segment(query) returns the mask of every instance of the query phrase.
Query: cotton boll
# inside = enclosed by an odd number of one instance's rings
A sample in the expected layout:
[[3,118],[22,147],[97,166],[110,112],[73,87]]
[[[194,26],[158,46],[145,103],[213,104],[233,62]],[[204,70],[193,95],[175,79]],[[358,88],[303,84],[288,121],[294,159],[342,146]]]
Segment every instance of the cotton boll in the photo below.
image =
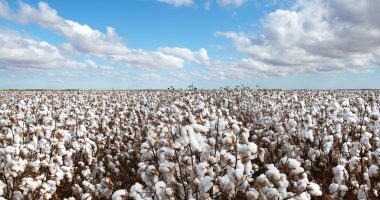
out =
[[199,152],[203,151],[202,150],[202,148],[198,140],[197,136],[194,132],[193,128],[189,126],[186,126],[189,137],[189,140],[191,147]]
[[360,158],[356,156],[352,157],[348,162],[350,171],[351,170],[353,170],[357,165],[358,167],[359,161],[360,163]]
[[130,196],[135,199],[139,200],[143,199],[143,186],[141,184],[137,183],[136,183],[131,187],[130,192]]
[[243,128],[242,131],[242,133],[241,133],[244,143],[249,143],[249,135],[250,137],[249,130],[247,128]]
[[304,130],[303,133],[304,138],[308,139],[312,142],[314,142],[314,134],[312,129],[306,129],[308,130]]
[[300,193],[306,190],[307,186],[307,182],[304,180],[300,180],[297,182],[297,186],[295,187],[297,187],[297,191]]
[[98,187],[97,187],[100,194],[100,197],[110,198],[112,194],[112,189],[113,191],[114,184],[111,180],[110,178],[103,178],[100,184],[97,184]]
[[173,194],[173,189],[171,188],[166,188],[165,191],[165,193],[167,197],[171,197]]
[[259,175],[256,179],[255,182],[255,184],[256,188],[260,188],[267,187],[271,185],[271,183],[268,179],[264,174]]
[[248,176],[251,176],[255,171],[253,168],[252,162],[248,161],[249,162],[245,163],[244,168],[245,166],[244,172],[245,170],[245,174]]
[[159,164],[159,168],[158,170],[164,174],[169,173],[174,166],[175,165],[167,162],[163,162],[165,163],[161,163]]
[[236,134],[240,133],[240,127],[235,123],[231,125],[233,126],[232,127],[234,134]]
[[14,191],[13,193],[12,200],[22,200],[23,198],[23,196],[21,192],[19,191]]
[[315,149],[310,149],[308,153],[308,156],[311,161],[315,162],[317,157],[321,156],[320,155],[320,151]]
[[264,190],[266,192],[264,192],[266,197],[269,199],[278,199],[280,196],[280,194],[277,189],[273,188],[268,188]]
[[312,182],[310,182],[307,187],[308,193],[313,196],[320,196],[322,195],[322,191],[320,190],[320,186]]
[[332,194],[338,191],[339,185],[335,183],[331,183],[333,184],[330,184],[329,188],[329,192]]
[[233,174],[231,175],[233,176],[229,176],[231,181],[236,182],[234,183],[238,183],[242,181],[244,177],[244,167],[243,169],[239,168],[238,168],[236,169],[235,169]]
[[203,163],[199,163],[196,167],[196,170],[198,177],[202,178],[206,172],[207,171],[207,167],[209,166],[207,162],[201,162]]
[[202,180],[199,185],[199,191],[203,192],[204,193],[208,192],[213,186],[213,178],[209,176],[205,176]]
[[160,192],[166,188],[166,186],[165,182],[161,181],[159,181],[155,183],[155,190],[158,192]]
[[357,194],[357,199],[360,200],[366,200],[368,199],[368,195],[369,187],[366,185],[360,185],[360,187]]
[[342,184],[345,179],[345,178],[347,174],[347,172],[343,165],[338,165],[332,169],[334,176],[334,178],[338,184]]
[[222,190],[227,192],[232,190],[234,189],[234,185],[231,181],[230,183],[230,180],[227,175],[219,177],[218,176],[218,181]]
[[81,195],[81,200],[91,200],[92,198],[91,194],[89,193],[85,193]]
[[256,200],[258,199],[260,195],[258,191],[254,188],[249,188],[249,189],[246,194],[246,196],[247,200]]
[[343,196],[341,197],[345,196],[346,192],[348,191],[348,187],[345,185],[340,185],[339,188],[340,192],[340,196]]
[[378,175],[379,171],[379,167],[376,165],[372,164],[369,168],[368,173],[369,173],[369,177],[374,177]]
[[88,181],[84,180],[86,181],[83,181],[82,183],[85,188],[93,193],[95,193],[96,189],[95,185],[94,185]]
[[255,143],[251,142],[249,142],[248,145],[248,149],[252,154],[256,154],[257,152],[257,145]]
[[196,124],[195,124],[190,125],[196,130],[201,132],[206,133],[209,131],[209,128],[206,127],[202,125]]
[[362,136],[360,140],[361,144],[365,147],[369,149],[373,147],[371,145],[370,142],[371,137],[372,139],[372,134],[368,132],[365,132]]
[[274,166],[273,164],[269,164],[267,167],[268,169],[265,174],[268,178],[270,180],[273,182],[279,181],[281,177],[280,175],[280,171],[275,167]]
[[214,164],[218,161],[217,160],[214,156],[209,156],[208,159],[209,163],[213,165]]
[[3,196],[4,194],[4,190],[6,189],[7,185],[3,182],[0,180],[0,196]]
[[329,153],[331,148],[333,144],[333,136],[331,135],[327,135],[329,136],[325,136],[323,139],[322,146],[323,144],[323,149],[325,153]]
[[123,189],[115,191],[112,195],[112,200],[123,200],[128,198],[128,194],[127,190]]

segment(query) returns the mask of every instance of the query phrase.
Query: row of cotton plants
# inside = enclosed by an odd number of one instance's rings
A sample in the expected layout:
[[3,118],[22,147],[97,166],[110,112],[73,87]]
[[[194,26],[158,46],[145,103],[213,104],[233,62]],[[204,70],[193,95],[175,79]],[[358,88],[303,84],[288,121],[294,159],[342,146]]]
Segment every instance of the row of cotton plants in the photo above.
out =
[[0,199],[150,199],[154,200],[177,199],[274,199],[380,199],[380,116],[379,111],[380,93],[376,91],[310,91],[254,90],[238,87],[233,89],[201,90],[121,91],[5,91],[0,93],[0,191]]

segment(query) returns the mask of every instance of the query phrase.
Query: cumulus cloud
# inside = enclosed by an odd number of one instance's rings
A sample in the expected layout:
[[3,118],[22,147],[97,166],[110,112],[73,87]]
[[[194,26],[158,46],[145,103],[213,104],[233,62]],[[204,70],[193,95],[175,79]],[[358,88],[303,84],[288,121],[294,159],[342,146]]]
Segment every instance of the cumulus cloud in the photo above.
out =
[[0,68],[7,69],[25,70],[30,69],[39,69],[54,68],[63,67],[82,68],[87,66],[87,64],[68,59],[64,57],[56,47],[52,45],[45,41],[39,41],[28,38],[23,37],[15,33],[0,33]]
[[[47,4],[43,2],[38,3],[37,9],[25,3],[20,2],[18,11],[14,11],[10,9],[5,1],[0,1],[0,16],[4,18],[18,23],[27,24],[36,24],[66,38],[68,42],[63,45],[65,50],[81,54],[95,55],[101,58],[110,59],[123,62],[129,66],[134,66],[150,68],[181,68],[188,62],[198,62],[198,59],[189,60],[184,57],[178,57],[174,54],[167,54],[158,50],[156,51],[148,51],[140,49],[132,49],[127,47],[120,36],[119,37],[113,27],[107,27],[105,33],[74,21],[68,20],[58,15],[57,11],[52,8]],[[206,50],[202,50],[200,57],[207,55]],[[188,48],[187,51],[192,52]],[[193,53],[198,55],[200,53]]]
[[84,79],[88,78],[88,74],[86,74],[82,72],[65,71],[60,71],[62,72],[50,72],[46,74],[48,77],[59,78],[76,79],[84,80]]
[[311,1],[307,0],[302,0],[293,5],[293,9],[287,10],[279,9],[269,14],[263,19],[260,33],[252,34],[244,32],[218,32],[215,34],[232,40],[236,51],[246,55],[245,59],[231,63],[229,68],[245,71],[244,73],[239,73],[242,77],[255,72],[265,75],[284,75],[298,73],[307,73],[326,72],[346,70],[358,71],[365,70],[378,66],[380,62],[380,25],[379,18],[380,2],[371,0],[364,0],[359,2],[352,0]]
[[205,65],[209,65],[210,63],[210,59],[208,56],[207,50],[203,48],[199,49],[199,51],[198,52],[194,52],[186,48],[172,47],[162,47],[164,48],[160,48],[157,50],[167,55],[171,55],[184,60],[188,60],[198,64]]
[[193,4],[193,0],[157,0],[160,2],[169,4],[173,5],[177,7],[184,6],[189,6]]
[[243,5],[246,1],[247,0],[217,0],[218,4],[224,7],[228,7],[230,6],[235,7],[239,7]]

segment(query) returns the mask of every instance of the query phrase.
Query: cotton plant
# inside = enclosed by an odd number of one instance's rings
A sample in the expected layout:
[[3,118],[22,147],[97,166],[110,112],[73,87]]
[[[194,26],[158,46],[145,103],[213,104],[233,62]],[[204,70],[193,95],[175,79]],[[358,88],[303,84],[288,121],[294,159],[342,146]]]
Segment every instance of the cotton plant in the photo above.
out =
[[319,91],[303,90],[293,91],[271,90],[253,90],[246,87],[238,87],[213,90],[178,90],[111,92],[107,91],[48,91],[0,92],[0,198],[9,199],[162,199],[205,199],[245,197],[249,199],[295,199],[332,198],[377,199],[380,186],[379,166],[380,162],[380,117],[379,112],[380,94],[376,91]]

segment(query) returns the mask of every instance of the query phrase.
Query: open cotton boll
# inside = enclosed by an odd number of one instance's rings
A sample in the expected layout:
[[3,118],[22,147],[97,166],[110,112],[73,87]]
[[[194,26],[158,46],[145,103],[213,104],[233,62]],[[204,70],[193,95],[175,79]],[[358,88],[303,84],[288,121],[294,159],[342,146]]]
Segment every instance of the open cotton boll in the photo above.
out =
[[332,194],[337,192],[339,187],[339,185],[335,183],[331,183],[333,184],[330,184],[329,188],[329,192]]
[[276,188],[268,188],[264,189],[265,196],[269,199],[279,199],[281,196],[279,192]]
[[198,124],[195,123],[191,125],[194,129],[201,132],[206,133],[209,131],[209,130],[210,129],[205,126]]
[[251,153],[252,154],[256,154],[257,152],[257,145],[254,143],[253,142],[249,142],[248,145],[248,149]]
[[249,188],[249,189],[246,194],[246,196],[247,200],[258,200],[260,195],[260,193],[254,188]]
[[200,178],[204,177],[204,175],[207,171],[207,167],[210,165],[206,162],[201,162],[203,163],[199,163],[196,167],[196,172],[199,178],[200,176]]
[[370,143],[370,139],[372,138],[372,134],[368,132],[365,132],[362,136],[360,140],[361,144],[367,148],[370,149],[368,148],[372,148],[372,147]]
[[186,126],[187,131],[189,136],[189,140],[191,147],[199,152],[203,151],[202,150],[202,148],[198,140],[197,136],[194,132],[193,128],[190,126]]
[[237,183],[242,181],[244,177],[244,166],[241,161],[242,160],[238,160],[236,163],[236,169],[232,170],[228,170],[231,172],[227,174],[229,175],[228,176],[232,182]]
[[353,157],[348,161],[349,167],[350,170],[354,169],[357,165],[358,167],[359,161],[360,163],[360,158],[356,156]]
[[340,196],[343,196],[341,197],[345,196],[346,192],[348,191],[348,187],[345,185],[340,185],[339,188],[340,192]]
[[197,133],[196,136],[198,142],[201,148],[201,152],[207,152],[205,151],[209,150],[208,143],[207,145],[207,140],[201,133]]
[[233,126],[232,127],[233,131],[235,134],[240,133],[240,127],[235,123],[231,125]]
[[280,162],[282,165],[286,165],[291,171],[291,173],[295,175],[300,174],[304,172],[304,170],[301,166],[301,163],[298,161],[294,159],[286,157],[285,157],[281,159]]
[[163,181],[159,181],[155,183],[155,188],[156,192],[160,193],[162,191],[166,188],[166,183]]
[[304,180],[303,179],[298,181],[297,182],[297,187],[296,185],[297,189],[297,193],[298,191],[299,193],[305,191],[307,187],[307,185],[308,183]]
[[112,195],[112,200],[123,200],[127,198],[128,198],[128,194],[127,190],[123,189],[115,191]]
[[199,185],[199,191],[206,193],[207,192],[213,187],[213,178],[209,176],[205,176],[201,181]]
[[360,185],[360,187],[357,193],[357,199],[360,200],[366,200],[368,199],[368,195],[369,187],[366,185]]
[[379,167],[377,165],[373,164],[369,167],[368,173],[370,178],[371,177],[376,177],[379,173]]
[[234,185],[230,180],[227,175],[223,176],[218,177],[218,181],[222,190],[227,192],[234,189]]
[[271,180],[273,182],[279,181],[281,177],[280,172],[273,164],[269,164],[267,167],[268,170],[265,173],[265,174],[269,180]]
[[90,182],[85,180],[85,181],[82,182],[83,186],[88,190],[94,193],[95,193],[96,189],[96,186],[91,183]]
[[250,135],[249,133],[249,129],[245,128],[243,128],[242,131],[242,133],[241,133],[244,143],[249,143],[249,139]]
[[335,181],[339,184],[341,185],[345,179],[345,175],[347,174],[347,170],[342,165],[338,165],[332,169],[334,176]]
[[311,161],[315,162],[317,157],[321,156],[320,155],[320,151],[313,148],[311,149],[309,149],[308,153],[308,157]]
[[315,183],[311,182],[310,182],[307,187],[308,193],[313,196],[320,196],[322,195],[322,191],[320,190],[320,186]]
[[130,196],[134,199],[138,200],[142,200],[143,198],[143,187],[140,183],[136,183],[133,185],[132,186],[130,190]]
[[333,136],[331,135],[327,135],[329,136],[325,136],[323,139],[322,145],[323,143],[323,149],[325,153],[329,153],[331,148],[333,145]]
[[21,192],[19,191],[14,191],[13,193],[12,200],[22,200],[23,198],[23,196]]
[[264,162],[265,156],[265,149],[261,148],[260,147],[258,156],[260,161],[260,162]]
[[171,170],[174,166],[174,164],[172,163],[167,162],[163,162],[159,164],[159,168],[158,170],[163,173],[165,174],[170,172]]
[[183,145],[187,146],[188,145],[190,141],[187,128],[184,126],[182,126],[180,131],[181,133],[182,138],[181,136],[181,143],[182,141]]
[[268,187],[272,185],[273,185],[266,176],[265,174],[262,174],[258,176],[255,181],[255,185],[257,188],[261,188]]
[[4,194],[4,190],[6,189],[7,185],[3,182],[0,180],[0,196],[3,196]]
[[85,193],[81,195],[81,200],[91,200],[92,198],[91,194],[89,193]]

